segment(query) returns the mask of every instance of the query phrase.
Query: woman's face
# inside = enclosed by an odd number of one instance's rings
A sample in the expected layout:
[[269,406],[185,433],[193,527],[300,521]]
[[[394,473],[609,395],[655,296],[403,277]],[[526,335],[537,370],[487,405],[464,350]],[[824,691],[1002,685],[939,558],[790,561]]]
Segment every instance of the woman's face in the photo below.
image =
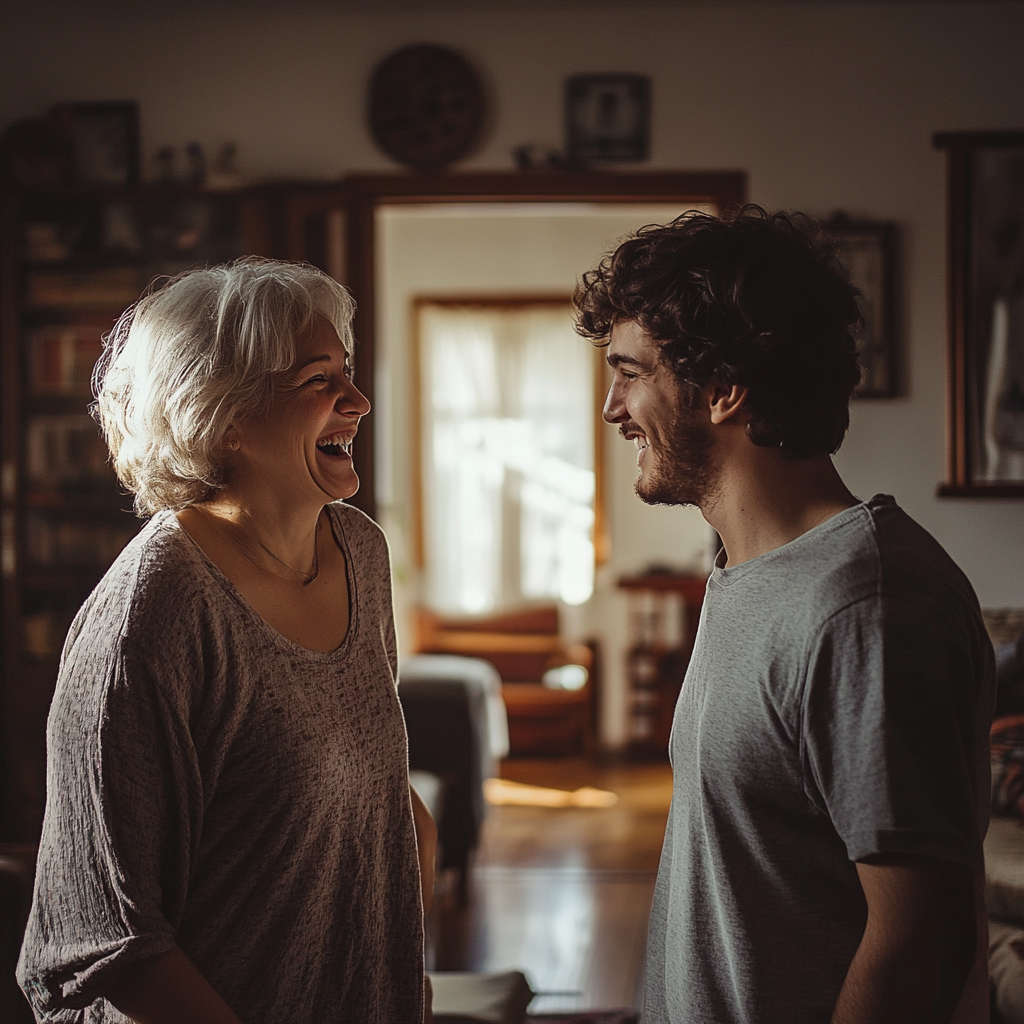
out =
[[349,450],[361,418],[371,409],[368,401],[351,382],[349,357],[332,323],[318,316],[312,329],[296,338],[295,363],[277,378],[271,407],[266,414],[241,421],[232,428],[239,442],[228,463],[228,489],[261,490],[288,504],[306,501],[317,505],[352,496],[360,485]]

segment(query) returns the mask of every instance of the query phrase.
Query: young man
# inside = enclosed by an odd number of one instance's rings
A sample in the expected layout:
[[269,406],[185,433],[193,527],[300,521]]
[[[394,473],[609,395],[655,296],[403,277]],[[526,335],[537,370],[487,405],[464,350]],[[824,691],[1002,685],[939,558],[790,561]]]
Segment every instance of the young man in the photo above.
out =
[[860,502],[844,485],[831,461],[849,425],[848,402],[859,378],[853,334],[860,324],[856,298],[827,241],[801,219],[748,207],[728,221],[691,213],[664,227],[645,227],[585,276],[576,296],[579,333],[606,345],[614,376],[603,415],[639,447],[637,494],[647,503],[696,505],[724,542],[708,586],[696,643],[677,706],[671,744],[675,788],[653,906],[647,962],[645,1024],[866,1024],[987,1020],[981,844],[988,820],[988,735],[994,674],[991,649],[971,585],[936,542],[886,495]]

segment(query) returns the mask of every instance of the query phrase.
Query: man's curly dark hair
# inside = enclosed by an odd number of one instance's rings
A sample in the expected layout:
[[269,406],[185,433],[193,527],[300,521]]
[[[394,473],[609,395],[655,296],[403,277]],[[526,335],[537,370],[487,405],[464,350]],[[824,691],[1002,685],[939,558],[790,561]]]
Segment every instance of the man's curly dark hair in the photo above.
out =
[[770,213],[757,205],[747,205],[726,220],[692,211],[663,226],[644,226],[584,275],[574,294],[577,332],[599,344],[607,344],[614,323],[634,320],[661,348],[661,358],[673,370],[690,402],[712,379],[749,388],[748,410],[753,414],[747,430],[754,444],[776,447],[795,459],[836,452],[849,426],[848,402],[860,379],[854,335],[861,325],[857,291],[849,282],[837,258],[834,243],[818,226],[800,214]]

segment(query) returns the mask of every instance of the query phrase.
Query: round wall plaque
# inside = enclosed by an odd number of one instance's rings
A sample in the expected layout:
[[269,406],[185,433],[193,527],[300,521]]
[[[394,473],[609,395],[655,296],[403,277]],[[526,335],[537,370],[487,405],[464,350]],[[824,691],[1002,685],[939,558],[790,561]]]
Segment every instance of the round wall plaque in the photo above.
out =
[[384,59],[374,71],[370,89],[370,124],[374,139],[392,157],[419,170],[436,170],[468,154],[479,138],[484,118],[484,92],[479,78],[467,62],[456,52],[436,45],[420,44],[402,48]]

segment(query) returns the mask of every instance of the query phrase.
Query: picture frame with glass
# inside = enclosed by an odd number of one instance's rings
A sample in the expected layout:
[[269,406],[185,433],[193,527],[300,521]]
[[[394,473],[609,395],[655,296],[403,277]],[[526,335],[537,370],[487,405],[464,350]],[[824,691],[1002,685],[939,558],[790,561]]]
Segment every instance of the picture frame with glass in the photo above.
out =
[[933,142],[947,153],[947,259],[948,329],[947,480],[938,488],[941,495],[976,497],[1024,497],[1024,132],[960,132],[935,134]]

